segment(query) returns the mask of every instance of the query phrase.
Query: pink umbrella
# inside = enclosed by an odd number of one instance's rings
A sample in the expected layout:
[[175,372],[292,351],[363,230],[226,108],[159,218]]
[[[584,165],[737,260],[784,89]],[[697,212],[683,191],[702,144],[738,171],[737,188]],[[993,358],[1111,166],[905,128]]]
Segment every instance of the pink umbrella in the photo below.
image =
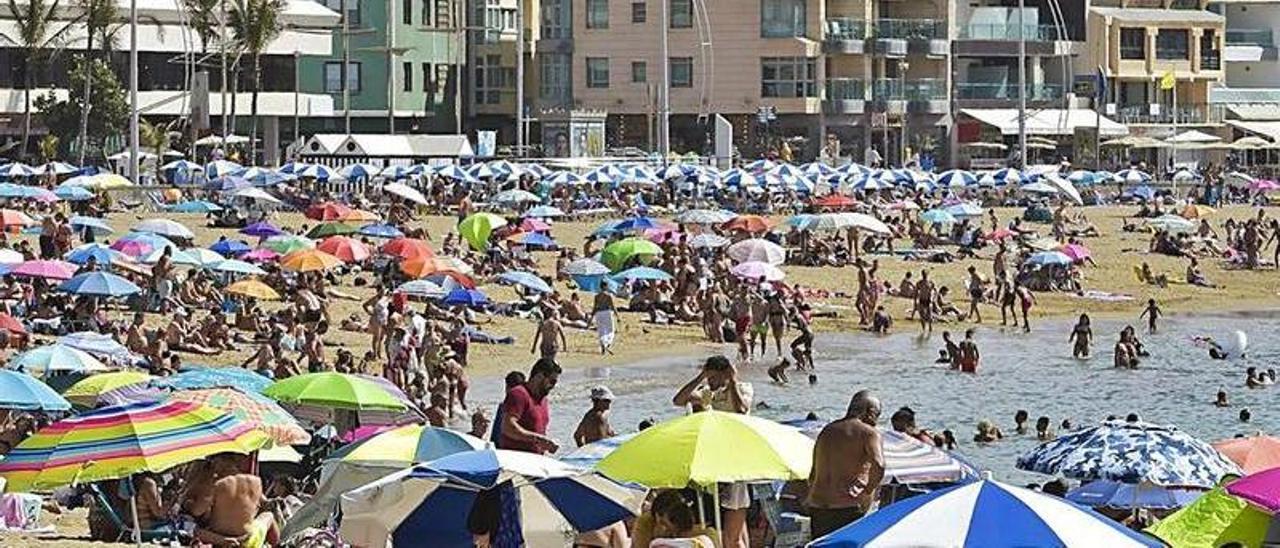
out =
[[643,234],[645,238],[655,243],[665,243],[677,240],[681,234],[676,227],[661,227],[643,230]]
[[51,191],[41,188],[33,188],[27,192],[31,193],[29,197],[35,200],[48,203],[60,200],[58,196]]
[[36,260],[34,261],[27,261],[19,264],[9,271],[10,275],[60,280],[67,280],[73,277],[78,268],[77,264],[58,260]]
[[524,232],[542,232],[551,230],[552,226],[544,221],[536,218],[525,218],[519,225],[520,230]]
[[1243,477],[1227,485],[1227,492],[1240,497],[1260,507],[1269,513],[1275,513],[1280,510],[1280,468],[1274,468]]
[[352,443],[363,440],[372,436],[397,427],[390,425],[364,425],[343,434],[338,439],[344,443]]
[[777,267],[769,263],[758,261],[748,261],[739,264],[731,268],[731,273],[741,278],[748,279],[762,279],[766,281],[780,281],[785,278],[785,273]]
[[132,258],[137,259],[150,254],[155,248],[148,242],[141,240],[118,240],[109,247],[114,250],[118,251]]
[[1071,258],[1074,261],[1079,262],[1091,256],[1091,252],[1087,248],[1082,245],[1076,244],[1066,244],[1059,251]]
[[242,260],[253,262],[269,262],[279,259],[280,255],[274,251],[264,248],[260,248],[249,252],[241,257]]
[[1255,191],[1267,191],[1280,189],[1280,183],[1270,180],[1256,180],[1248,184],[1248,189]]

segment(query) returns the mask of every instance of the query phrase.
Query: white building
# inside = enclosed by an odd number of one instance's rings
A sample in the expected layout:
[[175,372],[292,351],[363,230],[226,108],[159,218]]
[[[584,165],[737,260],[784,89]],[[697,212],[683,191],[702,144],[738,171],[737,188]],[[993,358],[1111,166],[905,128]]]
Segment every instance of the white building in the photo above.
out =
[[1211,0],[1211,9],[1225,15],[1226,21],[1224,60],[1227,84],[1211,91],[1211,102],[1225,105],[1229,124],[1244,134],[1255,135],[1280,143],[1280,59],[1277,54],[1275,34],[1280,27],[1280,0]]

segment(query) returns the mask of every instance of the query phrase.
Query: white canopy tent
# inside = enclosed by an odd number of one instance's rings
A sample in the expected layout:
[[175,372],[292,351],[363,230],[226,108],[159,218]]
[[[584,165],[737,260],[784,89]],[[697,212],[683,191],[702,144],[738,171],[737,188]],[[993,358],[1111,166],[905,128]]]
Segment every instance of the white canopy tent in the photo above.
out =
[[[1106,137],[1126,136],[1129,132],[1126,126],[1104,117],[1099,117],[1095,111],[1083,109],[1040,109],[1027,111],[1026,130],[1028,135],[1072,135],[1077,127],[1094,127],[1101,123],[1101,136]],[[1015,135],[1019,134],[1018,109],[961,109],[961,114],[975,119],[983,123],[999,128],[1003,135]]]

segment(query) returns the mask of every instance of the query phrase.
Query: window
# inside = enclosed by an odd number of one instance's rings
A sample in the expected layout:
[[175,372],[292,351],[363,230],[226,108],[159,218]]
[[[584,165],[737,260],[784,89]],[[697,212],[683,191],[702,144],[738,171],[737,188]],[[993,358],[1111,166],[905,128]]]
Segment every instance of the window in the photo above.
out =
[[421,22],[423,26],[434,26],[432,11],[433,0],[423,0],[421,12]]
[[1156,47],[1157,59],[1168,60],[1185,60],[1190,59],[1189,52],[1189,31],[1184,29],[1180,30],[1160,29],[1156,38]]
[[[338,93],[342,92],[342,62],[325,62],[325,91],[328,93]],[[361,89],[361,63],[357,62],[352,62],[348,65],[347,82],[348,91],[352,93],[358,93]]]
[[402,62],[402,69],[403,91],[408,92],[413,91],[413,64],[410,62]]
[[803,37],[806,33],[806,0],[761,0],[761,36],[767,38]]
[[[413,25],[413,0],[403,0],[402,17],[402,21],[404,25]],[[423,0],[424,2],[428,2],[432,0]]]
[[572,100],[571,87],[572,79],[570,67],[571,60],[569,54],[555,53],[539,54],[539,95],[542,100],[560,104],[567,104]]
[[572,37],[572,25],[570,19],[570,13],[569,0],[549,0],[541,5],[541,37],[547,39],[566,39]]
[[1139,28],[1122,28],[1120,32],[1120,53],[1121,59],[1134,60],[1140,60],[1145,59],[1146,33],[1145,29]]
[[665,0],[670,2],[669,7],[670,28],[691,28],[693,23],[692,0]]
[[692,87],[693,83],[693,61],[692,57],[672,57],[669,62],[670,84],[673,88],[680,87],[685,88]]
[[802,57],[767,57],[761,59],[761,97],[773,98],[817,97],[816,77],[816,64],[814,59]]
[[[359,0],[346,0],[347,6],[348,21],[347,23],[349,27],[357,26],[361,24],[360,10],[359,5]],[[343,0],[324,0],[324,4],[330,9],[341,14]]]
[[647,62],[643,61],[633,61],[631,64],[631,79],[632,83],[647,83]]
[[644,2],[633,2],[631,5],[631,19],[632,23],[645,23],[647,20],[647,4]]
[[608,0],[587,0],[586,5],[586,28],[593,29],[607,29],[609,26]]
[[422,63],[421,67],[422,77],[422,83],[424,91],[429,95],[434,95],[436,92],[436,83],[434,69],[432,63]]
[[514,69],[508,69],[501,66],[501,55],[476,56],[474,71],[474,88],[475,104],[500,104],[502,90],[510,88],[510,82],[514,82]]
[[587,57],[586,62],[587,88],[605,88],[609,87],[609,65],[608,58],[597,58]]

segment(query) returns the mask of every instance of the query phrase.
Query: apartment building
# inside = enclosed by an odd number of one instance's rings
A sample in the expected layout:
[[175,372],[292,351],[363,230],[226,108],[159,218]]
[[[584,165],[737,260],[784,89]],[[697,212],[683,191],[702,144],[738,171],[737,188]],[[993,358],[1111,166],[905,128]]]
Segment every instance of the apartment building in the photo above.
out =
[[[517,41],[523,36],[517,29],[522,14],[525,64],[525,90],[536,89],[535,71],[531,61],[536,53],[534,41],[528,38],[537,35],[539,27],[539,4],[537,0],[468,0],[468,39],[467,48],[469,71],[466,80],[466,117],[472,129],[497,131],[498,143],[515,143],[515,127],[517,90]],[[527,91],[524,97],[527,115],[530,97]],[[522,12],[519,8],[522,1],[524,5]]]
[[1224,58],[1225,83],[1211,90],[1211,103],[1223,108],[1227,123],[1240,135],[1255,135],[1280,143],[1280,65],[1274,33],[1280,26],[1280,0],[1211,0],[1209,8],[1225,17],[1226,21]]

